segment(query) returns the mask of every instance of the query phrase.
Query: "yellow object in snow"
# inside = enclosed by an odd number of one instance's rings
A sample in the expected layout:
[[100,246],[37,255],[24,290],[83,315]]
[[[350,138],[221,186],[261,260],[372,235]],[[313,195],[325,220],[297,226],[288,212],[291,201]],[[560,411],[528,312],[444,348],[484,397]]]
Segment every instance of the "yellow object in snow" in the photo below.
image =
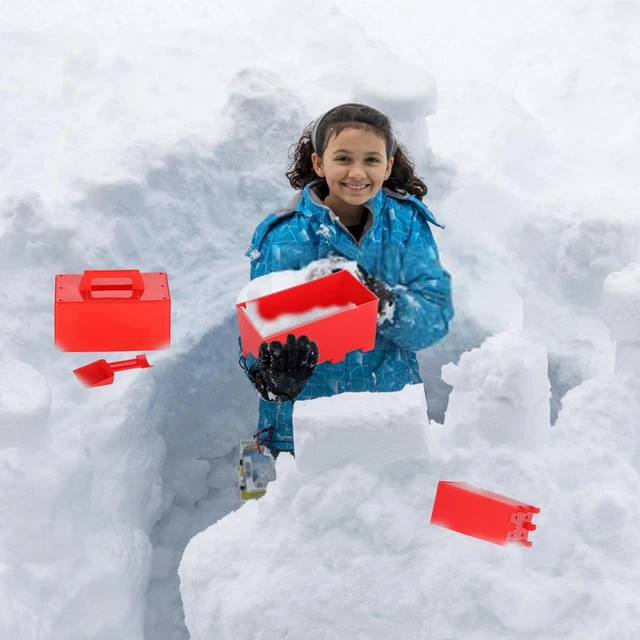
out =
[[243,500],[258,498],[265,494],[268,483],[276,479],[275,460],[266,447],[257,445],[255,440],[240,440],[238,469],[241,494]]

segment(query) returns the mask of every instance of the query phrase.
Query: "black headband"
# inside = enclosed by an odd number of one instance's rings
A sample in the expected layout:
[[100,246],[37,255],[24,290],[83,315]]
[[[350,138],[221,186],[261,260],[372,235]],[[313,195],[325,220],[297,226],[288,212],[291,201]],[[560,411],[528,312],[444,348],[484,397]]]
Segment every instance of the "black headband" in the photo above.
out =
[[[313,150],[317,152],[317,139],[316,139],[319,127],[326,116],[337,108],[345,106],[365,106],[358,103],[348,103],[331,108],[314,121],[310,137]],[[389,155],[393,156],[397,149],[397,143],[395,137],[391,134],[392,143]]]

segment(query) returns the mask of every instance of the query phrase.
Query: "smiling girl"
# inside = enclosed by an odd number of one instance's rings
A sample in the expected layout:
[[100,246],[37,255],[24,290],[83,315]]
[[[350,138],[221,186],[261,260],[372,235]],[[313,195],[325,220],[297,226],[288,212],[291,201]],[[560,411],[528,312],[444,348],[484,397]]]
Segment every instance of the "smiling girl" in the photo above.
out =
[[448,332],[453,315],[450,274],[442,268],[430,224],[443,228],[422,201],[428,190],[401,145],[395,139],[389,119],[382,112],[362,104],[349,103],[334,107],[305,128],[296,146],[291,167],[286,174],[291,185],[299,191],[287,208],[269,215],[256,229],[247,256],[251,258],[251,280],[275,271],[306,268],[316,278],[357,263],[356,275],[380,298],[375,348],[369,352],[349,352],[341,363],[317,362],[317,346],[304,337],[289,337],[286,343],[263,343],[259,359],[251,355],[242,364],[261,397],[256,441],[267,446],[273,454],[295,450],[292,418],[294,401],[348,392],[384,392],[401,390],[406,384],[422,383],[416,353],[442,339]]

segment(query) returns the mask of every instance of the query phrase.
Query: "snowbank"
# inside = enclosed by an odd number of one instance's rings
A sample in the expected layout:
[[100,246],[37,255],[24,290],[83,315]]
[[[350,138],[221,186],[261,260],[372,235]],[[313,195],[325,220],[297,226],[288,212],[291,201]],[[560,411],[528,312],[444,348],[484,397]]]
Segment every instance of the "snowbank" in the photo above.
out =
[[[510,332],[493,338],[463,359],[448,376],[454,388],[445,425],[425,424],[414,412],[423,390],[409,387],[394,394],[345,394],[300,403],[294,412],[297,457],[279,456],[277,466],[278,477],[261,500],[249,502],[194,538],[187,546],[180,568],[181,587],[190,638],[272,639],[289,637],[386,639],[401,634],[418,638],[600,638],[635,638],[640,616],[633,589],[640,574],[640,538],[633,519],[640,507],[638,378],[611,376],[589,381],[569,393],[555,428],[550,432],[548,419],[549,397],[544,354],[523,336]],[[438,480],[463,481],[540,507],[531,548],[494,545],[428,524]],[[392,442],[412,445],[399,455],[379,456],[372,465],[371,455]],[[432,446],[430,454],[410,438],[424,432]]]
[[[4,2],[0,30],[0,121],[4,122],[0,148],[0,443],[0,637],[30,640],[187,640],[176,572],[186,541],[238,506],[234,446],[255,428],[257,403],[237,365],[236,295],[248,278],[246,251],[253,230],[266,213],[283,207],[293,195],[284,175],[289,147],[314,116],[358,93],[377,99],[389,89],[423,109],[395,113],[401,136],[404,118],[428,116],[432,153],[420,168],[430,190],[426,202],[448,230],[435,232],[444,265],[452,272],[457,324],[448,339],[419,355],[428,388],[440,382],[440,366],[497,333],[525,328],[529,342],[547,349],[552,419],[568,435],[552,473],[537,470],[508,426],[516,408],[502,402],[493,412],[490,397],[502,381],[483,366],[477,394],[463,396],[461,374],[446,370],[458,397],[452,401],[451,432],[466,438],[464,422],[478,414],[475,448],[440,442],[436,424],[427,433],[435,459],[404,489],[384,470],[351,471],[355,488],[365,473],[363,523],[379,518],[378,541],[411,545],[447,540],[428,549],[428,568],[405,602],[427,599],[429,622],[445,639],[476,634],[499,614],[509,629],[536,624],[521,603],[526,595],[542,626],[562,615],[579,630],[591,622],[603,640],[637,631],[637,612],[624,589],[638,579],[637,565],[612,556],[635,558],[636,471],[635,388],[612,376],[616,348],[601,317],[602,286],[607,276],[638,260],[637,183],[638,145],[635,41],[639,8],[626,1],[548,3],[530,11],[504,0],[491,11],[474,2],[430,2],[427,20],[388,20],[388,2],[344,0],[340,3],[237,0],[220,11],[213,2]],[[105,354],[61,354],[52,348],[52,290],[53,275],[105,267],[167,271],[174,298],[173,347],[150,358],[153,369],[123,374],[111,388],[82,390],[70,371]],[[439,476],[466,480],[541,505],[540,526],[521,563],[497,564],[509,554],[425,525],[430,491]],[[310,501],[297,495],[297,471],[285,457],[280,481],[302,513]],[[325,498],[323,513],[339,545],[342,505]],[[336,552],[313,536],[323,523],[305,521],[300,530],[324,553],[313,564]],[[542,369],[542,360],[532,348],[497,370],[502,377],[530,358]],[[515,402],[536,412],[527,429],[546,424],[542,399]],[[390,512],[415,527],[409,511],[417,504],[417,533],[397,532]],[[345,469],[310,482],[326,497]],[[386,64],[361,87],[364,66],[376,57]],[[552,550],[548,564],[526,565],[543,543]],[[442,381],[437,415],[444,417],[451,386]],[[406,61],[420,65],[420,87],[398,90],[416,71]],[[544,381],[529,372],[518,381],[544,393]],[[245,506],[230,518],[242,528],[244,515],[266,506]],[[538,575],[529,586],[508,577],[521,571]],[[406,5],[406,16],[421,15],[423,2]],[[567,512],[584,530],[563,528]],[[406,618],[409,631],[419,628],[414,610]],[[290,505],[273,505],[275,519]],[[495,444],[508,437],[508,454]],[[497,366],[495,344],[486,355]],[[304,584],[296,599],[304,611]],[[401,619],[391,635],[404,632]]]

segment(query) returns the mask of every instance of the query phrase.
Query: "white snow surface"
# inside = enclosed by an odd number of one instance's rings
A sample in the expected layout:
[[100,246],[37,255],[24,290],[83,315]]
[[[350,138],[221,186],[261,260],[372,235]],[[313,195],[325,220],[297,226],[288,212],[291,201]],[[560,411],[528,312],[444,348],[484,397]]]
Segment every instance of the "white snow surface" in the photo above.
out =
[[611,273],[604,282],[604,292],[606,304],[604,308],[604,316],[609,328],[611,336],[615,341],[640,343],[640,261],[631,264],[619,271]]
[[[615,305],[622,338],[636,335],[634,293],[640,256],[637,176],[640,172],[638,3],[622,0],[522,3],[406,0],[391,6],[382,0],[219,2],[0,0],[0,396],[0,638],[23,640],[180,640],[204,638],[386,638],[400,636],[443,639],[638,638],[640,417],[638,376],[614,373],[616,344],[606,324]],[[428,95],[430,149],[418,169],[430,188],[425,201],[446,229],[433,228],[443,264],[452,274],[456,318],[446,339],[419,354],[431,420],[422,425],[427,446],[418,457],[416,403],[389,393],[374,412],[369,393],[317,400],[318,421],[307,420],[327,454],[307,441],[297,459],[279,457],[278,477],[261,500],[240,505],[235,464],[238,440],[256,430],[257,397],[238,366],[236,302],[249,277],[247,250],[254,229],[268,213],[284,208],[294,194],[285,177],[288,151],[310,120],[353,94],[378,95],[385,76],[422,83],[414,89],[390,82],[389,93],[408,100],[398,118],[411,116]],[[62,353],[53,344],[53,286],[55,274],[110,268],[168,272],[172,300],[172,346],[148,355],[152,368],[117,373],[113,385],[87,390],[71,371],[96,359],[125,360],[131,353]],[[465,482],[539,506],[531,549],[493,545],[428,524],[438,480]],[[408,444],[410,449],[374,466],[358,453]],[[348,465],[334,451],[350,452]]]
[[295,328],[305,324],[313,322],[333,314],[339,313],[356,307],[355,303],[349,303],[342,305],[316,306],[303,313],[282,313],[272,320],[268,320],[261,316],[258,304],[254,302],[249,302],[246,308],[248,317],[261,336],[267,338],[283,331]]
[[[179,567],[187,622],[192,638],[373,638],[407,637],[424,638],[633,638],[638,628],[637,578],[640,567],[637,552],[640,541],[633,518],[640,507],[640,459],[637,452],[638,379],[604,376],[585,383],[567,395],[567,407],[552,430],[549,445],[523,447],[496,443],[485,416],[478,412],[470,424],[427,425],[415,414],[424,390],[410,387],[372,403],[370,393],[351,393],[301,402],[294,408],[294,424],[302,442],[295,459],[283,454],[277,459],[277,478],[260,501],[249,502],[192,539]],[[531,548],[495,545],[429,525],[437,483],[442,479],[466,482],[542,508],[533,519],[539,529],[530,534]],[[535,405],[548,408],[548,393],[536,393],[534,401],[516,397],[512,403],[512,441],[528,436],[526,418]],[[484,369],[467,359],[460,364],[461,375],[480,388]],[[533,391],[548,389],[546,374],[532,361],[528,372]],[[495,335],[493,350],[507,354],[518,340],[516,335]],[[471,415],[484,399],[457,397],[455,388],[451,400]],[[541,421],[535,427],[542,441],[549,435],[549,424]],[[494,364],[494,354],[483,348],[476,360]],[[517,383],[518,373],[505,374],[506,383]],[[523,352],[536,347],[519,338]],[[419,442],[430,440],[431,455]],[[472,442],[467,437],[467,429],[476,432]]]

